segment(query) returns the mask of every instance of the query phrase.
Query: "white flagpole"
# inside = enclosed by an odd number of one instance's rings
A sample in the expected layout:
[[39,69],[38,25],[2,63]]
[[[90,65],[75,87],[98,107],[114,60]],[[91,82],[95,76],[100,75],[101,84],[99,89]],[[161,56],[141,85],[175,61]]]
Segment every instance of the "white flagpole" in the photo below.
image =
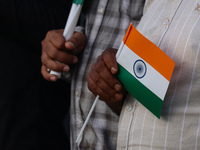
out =
[[[70,13],[68,17],[68,19],[66,23],[65,30],[64,28],[63,36],[65,37],[66,41],[73,35],[75,28],[79,18],[81,11],[83,5],[78,5],[73,3],[71,8]],[[62,73],[58,72],[52,70],[51,69],[50,74],[56,75],[58,79],[59,78],[61,77],[61,74]]]
[[[79,145],[79,141],[82,134],[86,126],[93,111],[95,106],[96,106],[96,104],[99,98],[99,95],[97,95],[93,104],[85,121],[80,131],[76,140],[76,144],[77,142]],[[123,42],[122,42],[119,48],[115,57],[116,57],[116,60],[118,58],[123,48],[124,44]]]
[[99,95],[97,95],[93,104],[86,119],[80,131],[76,140],[76,143],[78,143],[83,132],[87,124],[94,109],[99,98]]

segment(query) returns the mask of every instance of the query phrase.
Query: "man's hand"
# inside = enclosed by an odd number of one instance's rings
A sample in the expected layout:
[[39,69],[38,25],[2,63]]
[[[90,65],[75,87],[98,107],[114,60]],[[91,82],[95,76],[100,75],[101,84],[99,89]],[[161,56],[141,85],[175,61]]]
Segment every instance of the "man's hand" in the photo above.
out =
[[48,32],[45,38],[42,42],[42,54],[41,59],[42,63],[41,72],[44,78],[49,81],[56,81],[57,79],[56,75],[51,75],[47,69],[48,68],[55,71],[60,72],[69,72],[71,63],[72,64],[76,64],[78,61],[78,57],[76,56],[82,52],[84,48],[86,43],[86,39],[84,34],[77,32],[75,32],[71,38],[67,41],[66,42],[63,36],[63,29],[60,30],[53,30]]
[[116,77],[115,75],[118,71],[118,64],[117,64],[115,56],[117,51],[118,50],[110,48],[108,49],[107,49],[98,57],[96,62],[92,65],[90,72],[89,72],[87,77],[88,85],[89,90],[95,95],[99,95],[101,100],[105,101],[107,104],[107,105],[111,107],[111,109],[119,114],[120,113],[123,102],[123,98],[125,97],[127,93],[120,82]]

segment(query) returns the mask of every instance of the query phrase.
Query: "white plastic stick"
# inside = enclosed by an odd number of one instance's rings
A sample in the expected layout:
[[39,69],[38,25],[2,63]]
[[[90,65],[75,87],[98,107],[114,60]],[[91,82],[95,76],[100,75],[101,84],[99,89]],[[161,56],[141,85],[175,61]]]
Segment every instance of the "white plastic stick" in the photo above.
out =
[[[82,6],[83,5],[77,5],[73,3],[71,8],[69,16],[67,21],[66,24],[63,34],[63,37],[64,35],[66,42],[70,37],[71,39],[71,37],[73,34],[77,23],[81,12]],[[58,79],[59,78],[61,77],[61,73],[59,72],[58,72],[52,70],[51,69],[50,74],[56,75]]]
[[[70,37],[71,39],[71,37],[73,34],[77,23],[81,12],[82,6],[83,5],[79,5],[75,8],[77,9],[75,10],[73,15],[71,15],[73,16],[69,18],[69,24],[67,20],[66,26],[64,30],[63,35],[67,41]],[[75,5],[77,4],[72,4]]]
[[65,28],[69,28],[66,26],[69,26],[70,23],[73,19],[73,17],[77,8],[78,5],[73,3],[72,4],[69,15],[68,16],[67,22],[66,23]]
[[97,95],[93,104],[86,119],[80,131],[76,140],[76,143],[78,143],[78,141],[79,141],[82,134],[87,124],[94,109],[99,98],[99,95]]

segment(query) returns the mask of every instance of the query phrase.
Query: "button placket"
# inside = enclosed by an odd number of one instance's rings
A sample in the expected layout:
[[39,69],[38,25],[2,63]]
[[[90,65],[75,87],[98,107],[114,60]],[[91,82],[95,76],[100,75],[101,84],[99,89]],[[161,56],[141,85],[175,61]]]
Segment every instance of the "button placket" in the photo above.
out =
[[133,106],[132,105],[128,105],[126,108],[126,109],[129,113],[133,108]]
[[97,10],[99,14],[103,14],[104,12],[104,8],[103,7],[99,7]]
[[77,90],[75,93],[76,97],[80,97],[80,90]]

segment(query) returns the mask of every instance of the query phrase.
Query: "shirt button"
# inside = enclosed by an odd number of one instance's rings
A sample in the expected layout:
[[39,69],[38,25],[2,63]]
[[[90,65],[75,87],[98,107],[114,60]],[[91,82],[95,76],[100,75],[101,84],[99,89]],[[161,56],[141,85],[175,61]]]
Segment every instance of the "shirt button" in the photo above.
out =
[[128,105],[126,109],[128,112],[132,110],[133,107],[130,105],[129,106]]
[[169,19],[165,19],[164,21],[163,19],[163,24],[166,25],[169,23]]
[[80,91],[78,89],[75,93],[76,97],[79,97],[80,95]]
[[102,14],[104,12],[104,8],[103,7],[99,7],[98,9],[98,13]]
[[67,73],[63,73],[64,77],[68,79],[72,76],[71,75],[68,71]]

